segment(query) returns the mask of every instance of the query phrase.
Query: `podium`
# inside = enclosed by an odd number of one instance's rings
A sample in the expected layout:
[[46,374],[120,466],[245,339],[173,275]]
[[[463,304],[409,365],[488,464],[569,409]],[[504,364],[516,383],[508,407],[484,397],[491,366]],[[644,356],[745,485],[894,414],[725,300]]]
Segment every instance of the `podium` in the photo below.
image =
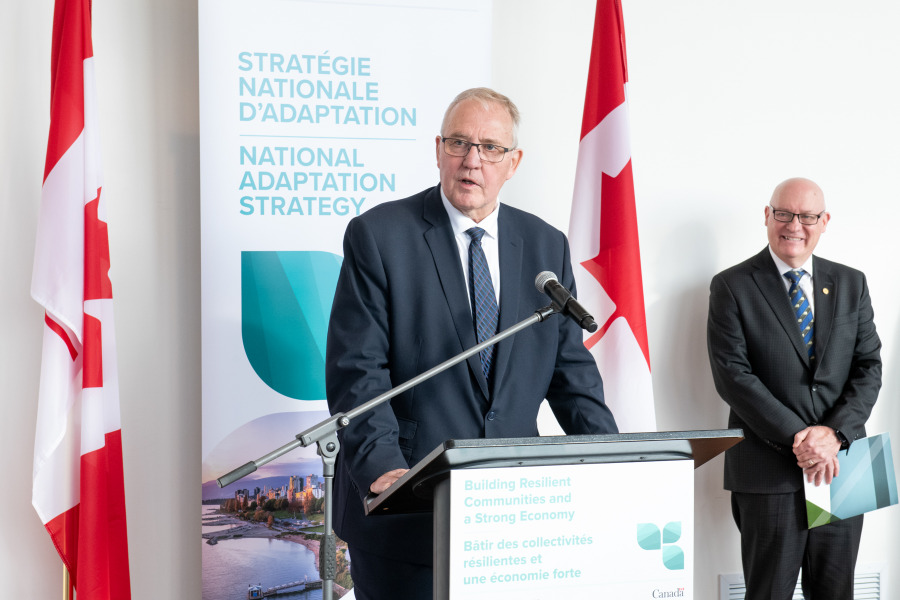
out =
[[429,454],[384,493],[367,501],[366,512],[370,519],[385,514],[432,512],[434,527],[434,599],[464,598],[468,600],[522,598],[597,597],[693,597],[693,471],[744,438],[741,429],[722,430],[494,439],[448,440]]

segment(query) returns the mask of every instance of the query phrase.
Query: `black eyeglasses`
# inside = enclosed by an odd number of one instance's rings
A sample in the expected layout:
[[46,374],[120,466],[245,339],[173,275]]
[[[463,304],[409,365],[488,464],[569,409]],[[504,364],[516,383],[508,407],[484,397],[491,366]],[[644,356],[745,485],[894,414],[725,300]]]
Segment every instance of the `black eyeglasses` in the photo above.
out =
[[513,149],[490,143],[484,143],[478,144],[469,142],[461,139],[441,137],[445,152],[449,155],[459,157],[464,157],[468,155],[472,146],[476,147],[479,155],[482,160],[493,163],[501,162],[504,158],[506,153]]
[[773,217],[776,221],[788,223],[792,222],[795,216],[802,225],[813,225],[817,223],[821,216],[825,214],[825,210],[818,214],[804,214],[794,213],[780,209],[776,209],[770,205]]

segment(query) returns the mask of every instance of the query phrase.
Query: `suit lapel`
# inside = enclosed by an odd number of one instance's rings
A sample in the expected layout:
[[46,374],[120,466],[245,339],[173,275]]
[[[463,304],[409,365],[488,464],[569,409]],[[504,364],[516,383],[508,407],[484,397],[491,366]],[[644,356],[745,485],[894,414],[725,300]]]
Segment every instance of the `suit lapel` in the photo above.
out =
[[769,305],[791,343],[804,363],[809,367],[810,363],[806,348],[802,340],[796,318],[791,308],[785,285],[769,253],[768,247],[756,257],[753,264],[756,269],[753,274],[754,281]]
[[836,287],[834,274],[827,263],[818,260],[814,255],[813,259],[814,297],[814,337],[816,360],[817,365],[821,363],[825,353],[832,329],[834,316],[834,302]]
[[[503,331],[516,324],[519,319],[519,300],[522,295],[517,287],[522,276],[523,245],[524,241],[511,221],[512,215],[501,206],[498,220],[500,279],[499,331]],[[499,389],[508,366],[515,338],[513,335],[497,344],[497,352],[493,378],[494,390]]]
[[[430,250],[454,324],[460,344],[462,349],[468,349],[477,344],[475,334],[472,313],[469,305],[465,279],[460,262],[458,251],[449,220],[440,197],[439,187],[435,187],[424,199],[423,214],[424,220],[431,225],[424,233],[425,240]],[[485,399],[489,397],[487,383],[482,372],[479,354],[475,354],[466,360],[478,382]]]

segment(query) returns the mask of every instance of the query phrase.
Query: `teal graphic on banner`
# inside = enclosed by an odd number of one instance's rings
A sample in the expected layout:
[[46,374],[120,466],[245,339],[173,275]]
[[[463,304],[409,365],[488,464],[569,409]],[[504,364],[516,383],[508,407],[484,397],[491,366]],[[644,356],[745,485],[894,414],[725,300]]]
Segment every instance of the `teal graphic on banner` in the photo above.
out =
[[241,256],[242,334],[244,350],[251,365],[262,381],[278,393],[299,400],[321,400],[325,398],[325,350],[327,326],[342,258],[333,254],[319,251],[242,251]]
[[681,537],[681,522],[670,522],[660,531],[659,527],[652,523],[637,523],[637,543],[643,550],[661,550],[663,563],[668,570],[684,570],[684,551],[678,546],[674,545]]

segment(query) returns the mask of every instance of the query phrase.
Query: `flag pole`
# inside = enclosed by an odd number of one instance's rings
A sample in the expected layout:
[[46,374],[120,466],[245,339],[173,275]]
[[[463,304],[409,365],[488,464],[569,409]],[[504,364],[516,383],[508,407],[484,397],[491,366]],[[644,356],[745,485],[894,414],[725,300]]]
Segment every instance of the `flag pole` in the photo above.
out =
[[50,57],[50,118],[30,295],[43,309],[41,370],[34,447],[32,503],[65,566],[63,598],[75,599],[78,582],[86,583],[92,600],[131,600],[118,383],[108,231],[105,196],[101,197],[100,139],[91,26],[91,0],[54,0],[53,29]]
[[71,587],[70,574],[67,568],[64,563],[63,568],[63,581],[64,585],[63,596],[63,600],[72,600],[71,593]]

